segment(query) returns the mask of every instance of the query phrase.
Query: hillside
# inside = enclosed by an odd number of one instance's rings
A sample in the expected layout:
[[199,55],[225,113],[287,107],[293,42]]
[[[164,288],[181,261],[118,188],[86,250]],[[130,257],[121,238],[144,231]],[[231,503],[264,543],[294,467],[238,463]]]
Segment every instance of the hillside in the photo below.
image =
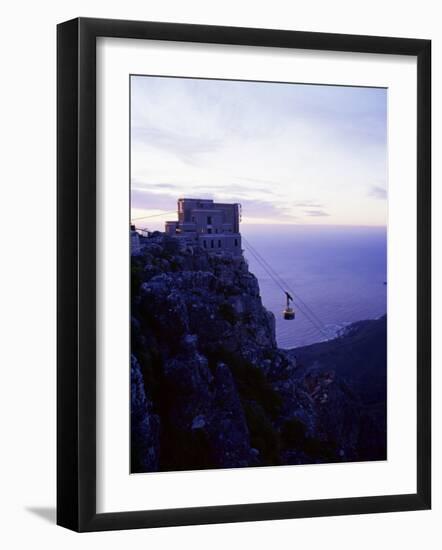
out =
[[[385,431],[382,422],[382,373],[385,368],[385,333],[381,328],[382,320],[350,327],[346,336],[333,341],[287,352],[276,347],[274,316],[262,306],[258,282],[242,257],[214,256],[196,246],[193,250],[182,250],[177,239],[157,233],[144,241],[141,254],[132,258],[131,458],[133,472],[294,464],[380,459],[385,459]],[[376,350],[368,361],[367,349]]]

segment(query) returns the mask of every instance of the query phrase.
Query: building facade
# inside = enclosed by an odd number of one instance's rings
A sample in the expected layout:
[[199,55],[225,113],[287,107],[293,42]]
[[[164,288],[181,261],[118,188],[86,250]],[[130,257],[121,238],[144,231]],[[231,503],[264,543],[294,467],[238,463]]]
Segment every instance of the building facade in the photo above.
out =
[[166,233],[181,238],[188,244],[197,243],[209,252],[218,253],[228,252],[236,255],[242,253],[241,240],[241,235],[239,231],[240,215],[240,203],[217,203],[209,199],[197,199],[179,198],[178,203],[178,221],[166,221],[165,229]]

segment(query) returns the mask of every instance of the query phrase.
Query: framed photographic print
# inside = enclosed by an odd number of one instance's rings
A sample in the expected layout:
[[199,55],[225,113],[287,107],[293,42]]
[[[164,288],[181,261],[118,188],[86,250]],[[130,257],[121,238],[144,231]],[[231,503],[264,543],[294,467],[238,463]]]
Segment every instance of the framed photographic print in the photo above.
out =
[[431,505],[430,390],[430,40],[80,18],[58,25],[58,524],[77,531],[91,531],[428,509]]

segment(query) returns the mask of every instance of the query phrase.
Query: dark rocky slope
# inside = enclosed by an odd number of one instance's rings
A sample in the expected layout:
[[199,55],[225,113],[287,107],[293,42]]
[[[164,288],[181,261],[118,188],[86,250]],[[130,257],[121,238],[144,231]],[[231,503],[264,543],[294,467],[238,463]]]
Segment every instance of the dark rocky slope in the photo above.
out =
[[[262,306],[258,283],[243,258],[210,256],[203,249],[181,250],[178,241],[158,232],[144,242],[141,255],[132,258],[132,270],[131,459],[133,472],[254,466],[379,459],[385,459],[385,396],[383,392],[385,375],[385,321],[369,321],[353,325],[340,339],[292,351],[279,350],[276,345],[274,316]],[[374,350],[369,361],[367,350]]]

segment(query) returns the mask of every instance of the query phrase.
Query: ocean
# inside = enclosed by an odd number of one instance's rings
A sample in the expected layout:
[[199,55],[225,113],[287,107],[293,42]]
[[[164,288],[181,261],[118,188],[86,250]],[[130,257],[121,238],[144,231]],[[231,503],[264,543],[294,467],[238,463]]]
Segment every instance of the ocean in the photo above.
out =
[[[254,226],[243,224],[241,228],[244,253],[251,271],[258,278],[262,300],[265,307],[274,313],[276,318],[276,335],[279,348],[289,349],[333,338],[348,325],[356,321],[377,318],[387,313],[387,239],[386,228],[373,227],[315,226],[278,225]],[[294,296],[295,320],[288,321],[283,319],[282,312],[285,306],[285,296],[283,291],[286,287]]]

